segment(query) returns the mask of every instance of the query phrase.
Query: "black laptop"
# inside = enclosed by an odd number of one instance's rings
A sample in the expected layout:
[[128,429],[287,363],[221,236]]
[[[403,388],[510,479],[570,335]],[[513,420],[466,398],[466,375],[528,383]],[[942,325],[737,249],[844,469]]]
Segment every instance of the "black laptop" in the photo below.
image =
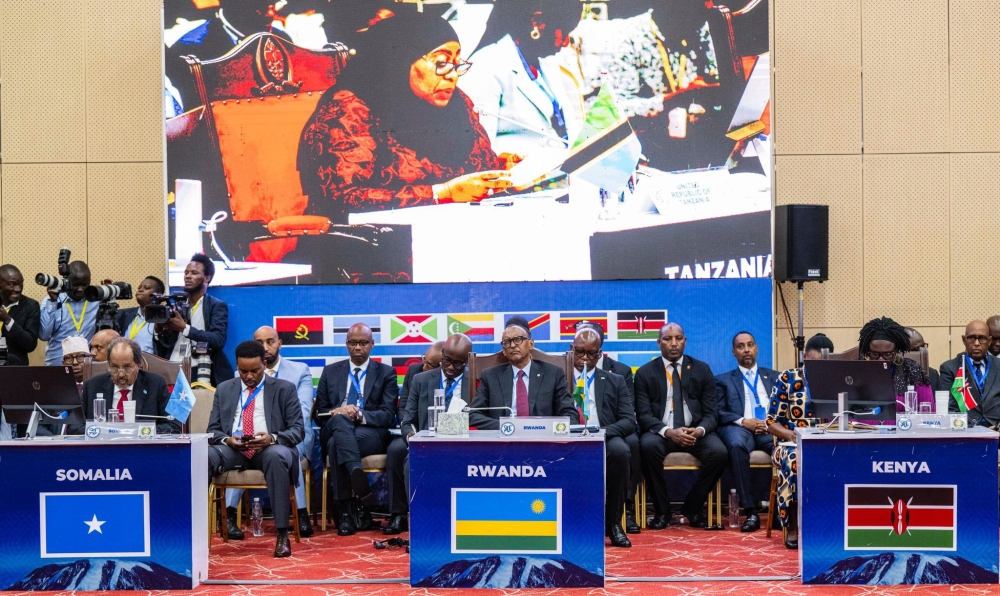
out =
[[[847,410],[860,413],[847,416],[852,418],[895,422],[897,405],[892,375],[893,363],[880,361],[850,360],[810,360],[805,362],[805,377],[815,417],[830,420],[838,414],[838,393],[847,392]],[[881,410],[876,414],[868,414],[876,408]]]
[[85,420],[82,403],[71,368],[63,366],[0,366],[0,406],[8,423],[17,424],[27,424],[36,405],[51,417],[41,416],[40,424],[84,424]]

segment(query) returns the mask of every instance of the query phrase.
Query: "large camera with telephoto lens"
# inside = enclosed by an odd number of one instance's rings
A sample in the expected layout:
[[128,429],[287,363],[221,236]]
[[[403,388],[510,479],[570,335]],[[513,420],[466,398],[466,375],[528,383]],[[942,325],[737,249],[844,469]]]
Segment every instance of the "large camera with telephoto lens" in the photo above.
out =
[[153,293],[151,297],[151,304],[147,305],[145,309],[145,315],[147,322],[155,324],[161,324],[165,323],[172,317],[174,313],[178,313],[183,319],[187,320],[188,314],[190,307],[187,301],[188,296],[184,293],[162,294],[157,294]]
[[112,282],[112,283],[87,287],[84,292],[84,296],[87,301],[100,301],[97,317],[96,330],[109,329],[114,329],[120,333],[124,330],[117,329],[116,318],[119,307],[117,299],[127,300],[132,299],[132,286],[125,282]]
[[53,291],[59,293],[67,292],[70,288],[69,279],[69,265],[71,256],[71,252],[66,246],[59,250],[58,261],[58,271],[59,277],[52,276],[44,273],[38,273],[35,277],[36,284],[44,287],[49,291]]

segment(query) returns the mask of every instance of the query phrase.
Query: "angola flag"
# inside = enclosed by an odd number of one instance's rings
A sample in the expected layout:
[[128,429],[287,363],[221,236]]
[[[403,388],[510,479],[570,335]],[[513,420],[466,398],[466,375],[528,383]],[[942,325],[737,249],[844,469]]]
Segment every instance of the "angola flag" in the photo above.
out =
[[845,535],[845,549],[854,550],[894,549],[899,550],[954,550],[956,546],[957,510],[956,487],[952,485],[847,485],[845,493],[846,524]]
[[660,329],[665,323],[666,315],[665,311],[645,311],[637,312],[617,312],[617,339],[622,340],[649,339],[654,340],[658,339]]
[[275,317],[275,327],[279,337],[284,345],[324,345],[324,317]]
[[956,401],[960,411],[965,412],[976,407],[977,403],[972,396],[969,384],[965,374],[965,365],[964,362],[959,368],[950,389],[951,394]]

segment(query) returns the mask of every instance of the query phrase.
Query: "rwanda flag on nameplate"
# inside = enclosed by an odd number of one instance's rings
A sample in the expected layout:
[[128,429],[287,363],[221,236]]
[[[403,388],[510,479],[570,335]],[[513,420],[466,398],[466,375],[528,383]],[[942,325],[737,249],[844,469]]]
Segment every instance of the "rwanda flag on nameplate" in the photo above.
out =
[[561,489],[452,489],[452,553],[537,554],[561,554],[562,539]]
[[845,485],[845,550],[871,550],[880,549],[938,551],[956,551],[957,505],[957,487],[953,485]]

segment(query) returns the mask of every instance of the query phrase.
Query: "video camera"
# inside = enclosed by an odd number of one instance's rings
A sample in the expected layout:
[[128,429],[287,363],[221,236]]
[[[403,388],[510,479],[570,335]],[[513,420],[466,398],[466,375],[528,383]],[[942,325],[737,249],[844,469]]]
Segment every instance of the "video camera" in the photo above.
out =
[[151,298],[151,303],[145,307],[145,315],[147,322],[155,324],[161,324],[166,323],[172,317],[174,313],[178,313],[182,318],[187,319],[190,306],[187,302],[188,295],[184,293],[175,293],[173,294],[153,294]]
[[69,279],[69,266],[71,255],[71,251],[66,247],[60,248],[58,259],[58,272],[60,277],[56,277],[43,273],[38,273],[35,277],[36,284],[44,287],[49,291],[53,291],[59,293],[67,292],[70,288]]
[[115,299],[127,300],[132,299],[132,286],[125,282],[113,282],[108,284],[87,287],[84,291],[84,296],[87,301],[100,301],[96,323],[96,330],[113,329],[120,332],[124,331],[116,327],[116,317],[119,307]]

